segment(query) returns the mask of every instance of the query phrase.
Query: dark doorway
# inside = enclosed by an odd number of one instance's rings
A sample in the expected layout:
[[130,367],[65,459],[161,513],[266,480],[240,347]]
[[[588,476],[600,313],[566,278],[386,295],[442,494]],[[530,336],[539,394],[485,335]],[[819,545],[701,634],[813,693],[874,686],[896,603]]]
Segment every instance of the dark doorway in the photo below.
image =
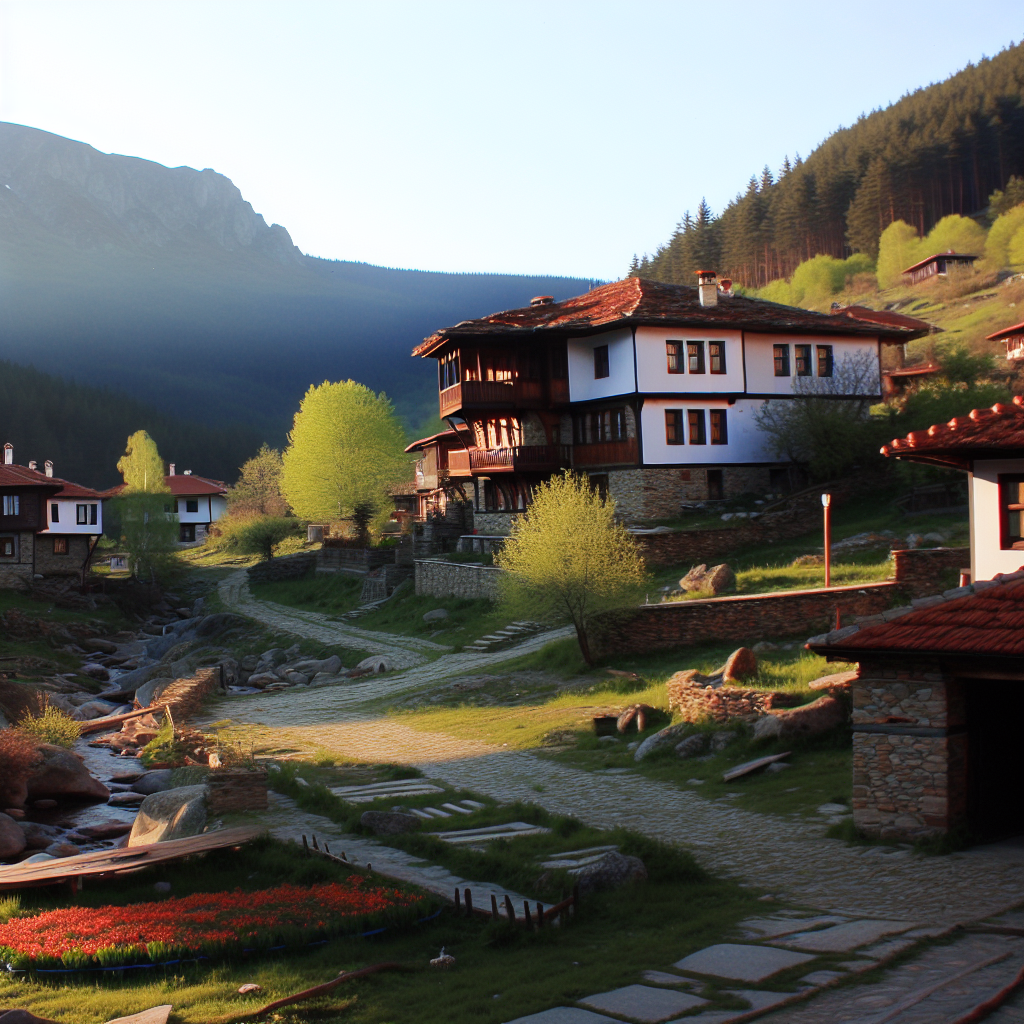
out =
[[719,469],[708,469],[706,473],[707,480],[708,500],[720,500],[724,498],[724,491],[723,470]]
[[1024,683],[1019,681],[971,679],[961,681],[965,698],[968,735],[966,772],[968,824],[972,832],[982,839],[997,839],[1024,834],[1024,720]]

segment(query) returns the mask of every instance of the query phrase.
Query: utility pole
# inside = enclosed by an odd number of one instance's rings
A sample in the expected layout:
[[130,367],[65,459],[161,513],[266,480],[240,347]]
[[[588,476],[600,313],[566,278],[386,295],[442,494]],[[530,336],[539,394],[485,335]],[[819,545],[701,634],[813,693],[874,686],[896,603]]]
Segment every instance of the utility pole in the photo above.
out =
[[822,493],[821,499],[824,515],[824,552],[825,586],[826,588],[830,587],[831,563],[831,495],[828,493]]

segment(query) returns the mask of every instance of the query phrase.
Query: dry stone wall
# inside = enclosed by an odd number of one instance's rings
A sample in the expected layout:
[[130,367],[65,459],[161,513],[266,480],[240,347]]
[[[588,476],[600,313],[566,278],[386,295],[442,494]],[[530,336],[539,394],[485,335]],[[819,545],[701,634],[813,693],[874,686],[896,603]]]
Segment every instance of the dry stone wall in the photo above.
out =
[[37,538],[35,549],[35,572],[47,576],[79,576],[84,564],[89,557],[92,538],[87,536],[66,535],[67,551],[63,554],[54,554],[54,538],[48,535],[44,535]]
[[253,771],[230,769],[218,769],[210,772],[205,781],[208,788],[207,807],[210,816],[214,817],[233,812],[266,810],[268,806],[268,775],[266,769]]
[[894,576],[898,582],[912,592],[914,596],[929,596],[959,586],[959,570],[970,567],[970,547],[945,548],[940,547],[928,549],[923,548],[896,550],[891,553],[894,563]]
[[30,585],[35,572],[34,565],[34,550],[35,534],[29,531],[22,531],[17,533],[17,554],[15,559],[0,559],[0,588],[22,589]]
[[283,557],[261,562],[249,568],[247,572],[250,583],[263,583],[283,581],[303,578],[314,571],[317,565],[317,555],[309,553]]
[[773,709],[798,706],[803,697],[793,693],[747,689],[723,685],[716,688],[704,682],[700,674],[690,669],[672,675],[667,684],[670,711],[676,711],[684,722],[695,722],[710,720],[721,723],[734,719],[753,721]]
[[415,591],[417,595],[424,595],[440,598],[459,598],[497,600],[499,593],[499,581],[504,571],[496,567],[465,563],[450,562],[442,559],[424,559],[415,561]]

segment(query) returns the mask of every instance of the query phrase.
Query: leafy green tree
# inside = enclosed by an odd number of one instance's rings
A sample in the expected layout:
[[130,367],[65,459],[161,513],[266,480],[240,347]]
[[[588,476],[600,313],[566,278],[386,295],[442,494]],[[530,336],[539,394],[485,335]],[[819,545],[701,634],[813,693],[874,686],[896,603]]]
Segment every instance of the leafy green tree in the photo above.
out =
[[991,217],[998,217],[1008,212],[1013,208],[1024,203],[1024,178],[1016,175],[1011,175],[1007,182],[1004,190],[995,190],[989,198],[989,213]]
[[938,253],[950,251],[980,255],[984,252],[986,241],[986,230],[975,221],[969,218],[957,215],[949,215],[937,222],[928,234],[921,246],[922,258]]
[[502,600],[535,619],[568,620],[574,626],[582,655],[588,666],[594,663],[586,630],[594,613],[637,600],[646,575],[643,561],[633,538],[614,517],[614,501],[601,498],[591,487],[587,476],[571,473],[554,477],[537,487],[527,514],[515,522],[511,535],[495,558],[495,564],[507,571]]
[[367,503],[374,508],[377,522],[390,514],[389,488],[404,479],[410,472],[410,459],[405,453],[405,434],[385,393],[377,394],[352,380],[311,386],[300,404],[283,458],[282,491],[291,507],[299,517],[316,523],[351,518],[356,507]]
[[156,443],[145,430],[138,430],[128,438],[125,452],[117,464],[117,469],[122,475],[126,491],[132,493],[156,493],[169,491],[165,481],[164,463],[158,451]]
[[883,289],[892,287],[902,281],[901,272],[924,257],[920,255],[921,241],[915,228],[900,219],[892,223],[882,232],[879,245],[876,271],[879,285]]
[[298,535],[302,528],[299,521],[291,517],[258,515],[239,523],[233,531],[237,549],[246,554],[257,554],[269,562],[273,557],[275,548],[287,538]]
[[164,494],[140,491],[124,493],[113,501],[114,514],[119,527],[119,544],[128,556],[129,569],[137,578],[153,580],[166,577],[174,571],[174,553],[177,547],[179,529],[177,516],[173,512],[173,507]]
[[239,480],[228,491],[228,509],[233,514],[269,516],[284,516],[289,509],[281,491],[281,479],[283,471],[282,453],[264,443],[254,457],[246,461],[241,468]]
[[[1011,244],[1016,251],[1015,237],[1024,226],[1024,203],[1006,211],[995,220],[988,234],[985,245],[985,258],[993,270],[1012,266],[1014,262],[1010,254]],[[1016,266],[1017,270],[1024,269],[1024,266]]]

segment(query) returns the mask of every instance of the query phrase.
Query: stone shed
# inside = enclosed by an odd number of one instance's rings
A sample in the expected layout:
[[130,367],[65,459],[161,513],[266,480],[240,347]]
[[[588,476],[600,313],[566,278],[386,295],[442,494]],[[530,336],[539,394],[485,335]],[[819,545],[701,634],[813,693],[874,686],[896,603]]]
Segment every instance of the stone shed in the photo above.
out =
[[891,610],[808,641],[807,647],[831,660],[858,662],[858,676],[853,682],[853,804],[855,825],[865,833],[886,838],[911,840],[964,828],[980,840],[1024,834],[1024,569],[913,602],[913,607]]

